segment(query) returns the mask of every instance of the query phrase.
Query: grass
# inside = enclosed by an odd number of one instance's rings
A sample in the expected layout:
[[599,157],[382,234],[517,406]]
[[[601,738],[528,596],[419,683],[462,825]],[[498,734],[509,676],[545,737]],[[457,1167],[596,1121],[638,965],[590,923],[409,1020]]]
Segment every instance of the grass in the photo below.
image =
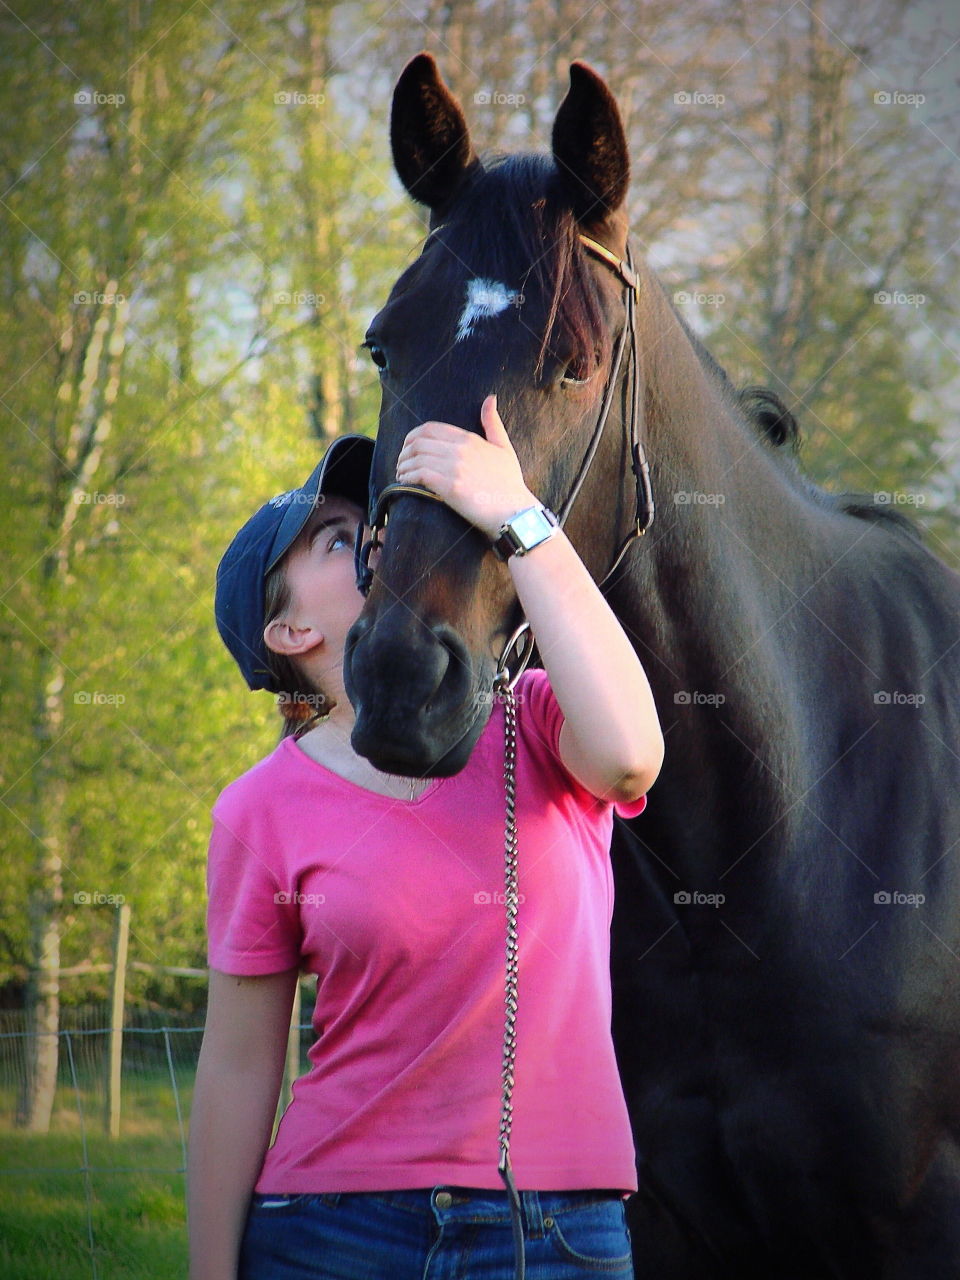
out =
[[[113,1140],[99,1135],[88,1139],[89,1173],[83,1174],[79,1139],[72,1136],[6,1135],[3,1140],[4,1175],[0,1180],[0,1275],[6,1280],[169,1280],[186,1274],[187,1262],[183,1173],[165,1172],[182,1166],[179,1140],[138,1136]],[[46,1172],[25,1172],[28,1167]]]
[[[50,1135],[25,1134],[3,1124],[0,1134],[0,1274],[3,1280],[174,1280],[187,1274],[187,1258],[183,1155],[170,1076],[160,1070],[136,1076],[124,1090],[121,1138],[111,1139],[103,1132],[101,1087],[91,1078],[81,1082],[88,1162],[86,1174],[76,1097],[72,1090],[59,1090]],[[188,1118],[193,1071],[177,1071],[184,1121]]]

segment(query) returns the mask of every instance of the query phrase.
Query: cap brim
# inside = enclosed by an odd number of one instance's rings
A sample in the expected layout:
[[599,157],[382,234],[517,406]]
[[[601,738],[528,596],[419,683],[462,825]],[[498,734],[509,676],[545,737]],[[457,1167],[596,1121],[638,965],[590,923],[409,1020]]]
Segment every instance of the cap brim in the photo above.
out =
[[285,513],[276,533],[265,570],[269,572],[287,552],[296,540],[316,506],[320,494],[340,496],[357,505],[366,517],[369,503],[369,480],[375,442],[367,436],[352,434],[335,439],[328,448],[323,458],[303,486],[291,495]]

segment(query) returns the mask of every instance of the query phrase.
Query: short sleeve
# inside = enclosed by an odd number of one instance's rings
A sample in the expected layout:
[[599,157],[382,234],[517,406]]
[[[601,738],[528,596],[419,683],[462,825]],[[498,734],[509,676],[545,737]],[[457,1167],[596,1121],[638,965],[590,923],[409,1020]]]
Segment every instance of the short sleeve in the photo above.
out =
[[518,683],[515,696],[523,708],[523,717],[529,729],[535,732],[542,745],[562,768],[559,746],[560,733],[565,717],[557,701],[545,671],[537,668],[526,671]]
[[250,976],[281,972],[299,965],[302,938],[297,907],[291,893],[283,891],[266,859],[243,835],[240,824],[218,816],[215,810],[207,864],[207,914],[208,960],[210,966],[230,974]]
[[[557,701],[545,671],[538,669],[532,669],[525,673],[517,687],[518,700],[522,699],[528,724],[532,723],[536,732],[562,772],[569,779],[571,787],[590,795],[563,765],[559,745],[560,734],[565,717]],[[627,819],[639,816],[646,808],[646,794],[633,801],[616,803],[613,809],[618,816]]]
[[645,810],[647,802],[647,796],[644,794],[635,800],[630,802],[619,802],[615,804],[614,809],[617,816],[624,819],[629,819],[637,817]]

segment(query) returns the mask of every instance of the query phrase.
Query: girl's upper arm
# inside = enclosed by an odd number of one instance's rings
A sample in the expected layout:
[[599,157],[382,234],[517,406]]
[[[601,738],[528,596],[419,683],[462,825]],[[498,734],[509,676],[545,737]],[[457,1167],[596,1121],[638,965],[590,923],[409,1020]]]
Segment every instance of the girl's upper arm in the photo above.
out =
[[211,1053],[227,1055],[236,1063],[251,1063],[252,1059],[272,1061],[284,1052],[299,969],[294,968],[275,974],[248,976],[234,975],[210,968],[204,1047]]

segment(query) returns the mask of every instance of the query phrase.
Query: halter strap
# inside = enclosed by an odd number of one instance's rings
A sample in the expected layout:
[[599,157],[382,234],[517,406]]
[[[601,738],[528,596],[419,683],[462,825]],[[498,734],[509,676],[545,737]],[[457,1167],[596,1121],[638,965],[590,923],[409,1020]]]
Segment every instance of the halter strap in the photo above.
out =
[[627,287],[639,294],[639,282],[630,262],[628,249],[628,260],[621,259],[602,244],[580,232],[578,238],[589,251],[613,269]]

